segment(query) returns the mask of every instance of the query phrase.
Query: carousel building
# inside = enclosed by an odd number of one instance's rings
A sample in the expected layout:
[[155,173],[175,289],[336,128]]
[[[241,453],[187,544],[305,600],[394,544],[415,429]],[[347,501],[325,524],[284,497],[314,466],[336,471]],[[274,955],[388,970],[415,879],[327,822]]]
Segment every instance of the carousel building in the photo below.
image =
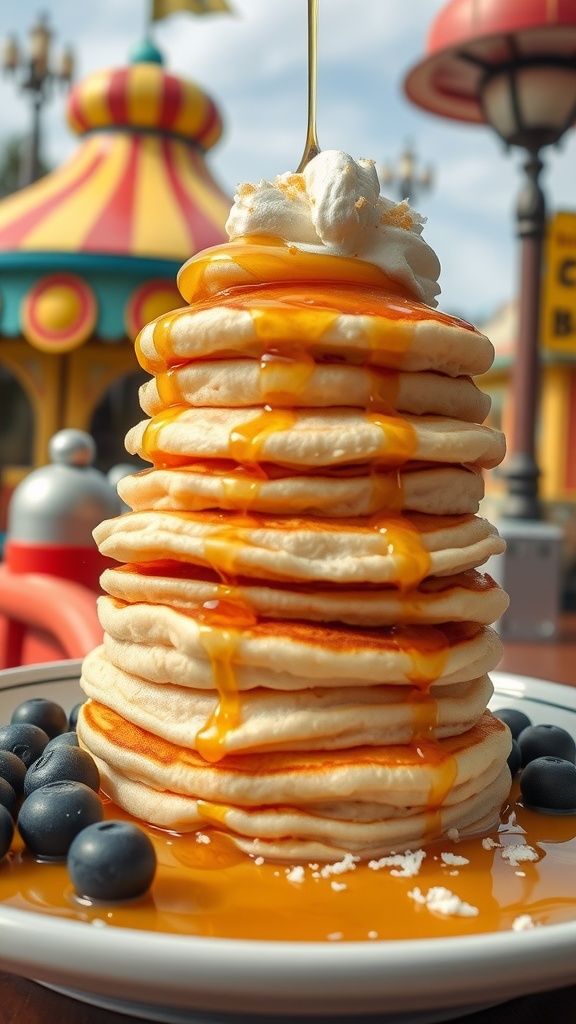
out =
[[205,164],[205,153],[221,137],[222,121],[214,103],[199,86],[165,71],[160,53],[148,42],[139,48],[128,67],[93,74],[73,88],[68,101],[68,123],[81,138],[79,148],[65,164],[34,184],[0,201],[0,530],[4,527],[6,505],[14,488],[31,469],[47,463],[50,437],[65,427],[88,431],[96,441],[98,467],[105,470],[127,459],[122,442],[127,428],[139,418],[137,389],[143,378],[133,351],[133,340],[143,324],[183,303],[174,281],[180,265],[199,249],[223,242],[230,201],[214,181]]

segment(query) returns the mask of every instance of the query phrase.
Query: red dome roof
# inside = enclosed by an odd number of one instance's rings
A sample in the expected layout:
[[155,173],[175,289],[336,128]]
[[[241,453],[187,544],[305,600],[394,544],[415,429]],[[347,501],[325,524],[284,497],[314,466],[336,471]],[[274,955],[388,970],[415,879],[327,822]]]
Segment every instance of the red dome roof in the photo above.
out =
[[433,21],[427,38],[425,58],[408,73],[404,84],[407,97],[424,109],[446,117],[469,122],[485,123],[485,118],[480,101],[480,88],[487,69],[511,61],[517,52],[526,57],[550,55],[574,60],[576,52],[576,5],[573,0],[450,0]]
[[70,126],[76,133],[81,135],[91,130],[104,130],[108,128],[119,128],[159,132],[180,137],[207,150],[218,140],[222,132],[222,122],[214,102],[195,84],[168,73],[157,62],[138,62],[126,67],[93,73],[77,85],[69,95],[67,115]]

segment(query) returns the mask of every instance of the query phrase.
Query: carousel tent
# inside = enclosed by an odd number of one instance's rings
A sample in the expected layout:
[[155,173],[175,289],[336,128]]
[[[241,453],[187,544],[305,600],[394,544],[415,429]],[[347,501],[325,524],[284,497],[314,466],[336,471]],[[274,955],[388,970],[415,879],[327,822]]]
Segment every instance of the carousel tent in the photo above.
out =
[[156,48],[149,41],[137,49],[128,67],[94,73],[75,86],[68,99],[68,122],[82,140],[73,156],[54,172],[0,202],[0,458],[4,505],[13,487],[30,468],[46,463],[49,438],[65,426],[87,430],[95,436],[102,469],[123,460],[123,431],[137,415],[138,370],[132,343],[142,324],[182,304],[174,279],[181,264],[199,249],[222,242],[230,201],[217,185],[205,164],[205,152],[219,140],[223,126],[215,103],[196,85],[166,71]]

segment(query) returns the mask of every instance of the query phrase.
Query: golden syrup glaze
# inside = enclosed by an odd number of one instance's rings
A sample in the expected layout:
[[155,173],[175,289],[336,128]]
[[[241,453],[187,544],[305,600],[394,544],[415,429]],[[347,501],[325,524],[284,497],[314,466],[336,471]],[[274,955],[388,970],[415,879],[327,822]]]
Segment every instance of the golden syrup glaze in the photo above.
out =
[[281,353],[273,349],[262,354],[259,364],[260,370],[260,384],[261,396],[263,403],[271,407],[286,407],[291,408],[298,404],[298,398],[314,371],[315,363],[312,357],[302,345],[294,345],[290,347],[285,347]]
[[263,282],[317,281],[327,284],[353,281],[361,285],[387,289],[393,294],[408,297],[410,293],[392,280],[379,268],[372,264],[355,258],[312,253],[302,250],[277,236],[269,235],[251,235],[205,249],[192,257],[180,269],[177,280],[179,291],[188,304],[202,303],[233,288],[257,285]]
[[[229,838],[212,826],[193,834],[178,835],[143,826],[154,844],[159,865],[150,892],[134,902],[100,903],[76,897],[63,863],[37,863],[16,837],[10,854],[0,864],[0,903],[44,915],[163,933],[249,940],[290,941],[368,941],[463,936],[511,929],[514,919],[528,913],[536,926],[576,920],[576,816],[547,816],[523,808],[514,787],[510,802],[503,808],[500,826],[489,834],[498,847],[487,850],[479,837],[455,842],[445,839],[429,845],[417,877],[392,876],[390,866],[376,870],[361,862],[343,873],[326,871],[322,864],[304,866],[302,872],[290,872],[293,865],[255,860],[237,851]],[[433,886],[444,886],[480,911],[475,917],[456,917],[430,912],[407,895],[417,886],[424,894]],[[539,859],[514,865],[503,858],[501,847],[520,843],[530,845]],[[469,864],[455,866],[441,862],[442,852],[466,858]],[[105,817],[127,819],[129,815],[106,802]]]
[[[259,358],[273,350],[283,354],[285,345],[301,344],[309,354],[320,358],[332,355],[355,364],[392,366],[409,349],[414,328],[418,323],[426,320],[478,334],[472,325],[418,302],[401,286],[391,280],[377,267],[358,259],[303,252],[279,239],[260,236],[205,250],[190,260],[179,272],[179,287],[195,311],[215,305],[248,311],[254,325],[255,339],[218,351],[218,357],[248,356]],[[183,308],[154,321],[153,336],[155,356],[144,355],[140,337],[136,339],[136,354],[141,366],[150,373],[157,373],[195,358],[193,348],[176,356],[171,337],[171,325],[190,312]],[[371,318],[363,323],[362,337],[355,337],[349,346],[340,346],[336,350],[323,337],[341,314],[353,314]]]
[[245,602],[233,597],[229,589],[226,596],[214,601],[204,602],[198,611],[200,641],[211,664],[214,684],[218,694],[218,704],[213,714],[196,736],[196,746],[202,757],[209,762],[216,762],[225,755],[224,742],[229,732],[238,727],[241,721],[241,699],[236,680],[234,667],[236,651],[243,632],[257,625],[257,618]]
[[275,433],[289,431],[294,424],[295,416],[290,411],[265,408],[255,417],[230,432],[229,447],[230,455],[242,466],[258,466],[260,453],[267,439]]
[[[315,369],[315,362],[303,346],[294,344],[293,346],[284,346],[282,353],[272,349],[262,354],[258,362],[260,382],[260,397],[263,404],[275,407],[291,407],[299,403],[298,398]],[[156,385],[160,402],[163,407],[186,404],[186,398],[181,386],[180,373],[183,367],[178,365],[156,375]],[[393,371],[378,373],[372,372],[372,387],[375,393],[388,395],[394,391]],[[238,406],[244,405],[242,395],[238,395]],[[393,404],[388,401],[387,409]],[[389,376],[390,380],[380,379]]]
[[[114,565],[114,572],[121,574],[133,574],[143,579],[156,576],[171,579],[191,579],[214,584],[220,586],[221,576],[209,568],[182,563],[167,558],[153,561],[140,563],[131,562]],[[499,584],[488,574],[472,568],[451,576],[435,577],[426,577],[415,590],[415,600],[420,593],[427,594],[439,593],[457,586],[466,591],[477,592],[499,588]],[[300,581],[293,583],[275,583],[275,589],[287,589],[305,593],[312,592],[332,593],[335,589],[349,593],[356,588],[326,582],[315,584]],[[233,581],[221,585],[225,588],[239,586],[250,587],[267,586],[267,581],[256,577],[250,578],[240,575]],[[390,585],[362,583],[362,592],[372,593],[392,591],[396,588]]]
[[[411,666],[406,675],[412,687],[425,694],[433,683],[443,675],[450,650],[479,636],[485,628],[474,623],[448,623],[441,625],[416,625],[400,624],[384,627],[356,627],[338,623],[327,624],[295,619],[276,620],[255,615],[248,602],[231,586],[219,584],[217,597],[200,605],[177,609],[178,614],[196,623],[201,633],[201,640],[209,660],[225,658],[234,668],[238,634],[263,641],[271,637],[311,648],[311,652],[324,648],[336,653],[348,655],[364,652],[379,654],[394,652],[405,655]],[[118,610],[130,607],[129,603],[118,598],[109,598]],[[212,632],[216,637],[213,641],[206,638]]]
[[[135,350],[139,364],[149,373],[157,374],[199,359],[261,358],[271,352],[289,356],[296,345],[317,362],[334,361],[351,365],[398,369],[410,348],[417,325],[425,321],[460,327],[460,322],[420,304],[396,298],[386,291],[380,292],[351,285],[339,287],[331,291],[313,283],[300,287],[288,283],[280,289],[265,284],[256,289],[236,290],[232,295],[219,300],[219,308],[243,311],[249,315],[253,326],[253,336],[229,341],[224,345],[215,337],[213,345],[206,343],[195,351],[192,324],[185,345],[174,343],[173,325],[191,312],[185,310],[168,314],[154,322],[152,341],[155,355],[144,352],[140,336],[136,339]],[[343,314],[362,316],[362,322],[350,343],[332,340],[329,331]]]
[[[293,478],[349,478],[366,477],[370,492],[369,507],[376,512],[385,510],[397,516],[405,507],[403,475],[398,471],[390,470],[380,472],[374,469],[360,473],[357,467],[353,467],[350,472],[336,473],[330,468],[325,472],[300,471],[296,474],[265,463],[243,467],[226,460],[215,460],[212,465],[206,461],[195,460],[179,468],[178,476],[171,481],[170,492],[171,505],[176,510],[193,510],[196,503],[201,509],[212,506],[225,511],[248,513],[252,511],[267,514],[280,514],[301,515],[309,511],[312,501],[306,494],[299,497],[284,493],[280,499],[265,492],[263,486],[268,481],[281,479],[289,475]],[[220,483],[222,490],[219,496],[210,501],[203,495],[196,498],[185,478],[186,473],[200,477],[209,476],[216,478]],[[141,471],[140,476],[154,471],[150,469]],[[142,510],[146,507],[141,501],[136,508]]]
[[[401,590],[412,590],[429,574],[431,562],[429,553],[423,543],[420,530],[408,517],[383,514],[361,520],[336,517],[329,519],[274,516],[267,516],[261,513],[223,512],[208,513],[204,511],[195,513],[180,511],[163,512],[164,516],[208,525],[203,535],[203,554],[192,559],[198,564],[212,569],[227,583],[241,575],[243,553],[252,543],[250,533],[263,529],[272,534],[274,530],[278,530],[278,543],[282,545],[282,537],[286,532],[300,529],[320,533],[340,532],[364,530],[367,535],[379,534],[379,540],[376,555],[395,558],[393,573],[389,582]],[[298,583],[295,576],[286,577],[271,567],[266,573],[267,579],[273,581],[285,579],[287,583]],[[439,528],[444,517],[430,517],[438,521]]]
[[[248,414],[246,421],[234,427],[230,432],[227,449],[222,455],[236,460],[239,465],[258,465],[267,458],[261,458],[266,441],[274,434],[288,431],[297,424],[297,414],[286,408],[274,409],[266,406],[254,414],[254,409],[245,410]],[[380,443],[371,456],[362,460],[366,466],[396,467],[404,465],[413,459],[418,445],[416,432],[412,424],[398,414],[388,415],[371,411],[358,414],[364,417],[367,423],[380,429],[382,435]],[[198,452],[191,451],[183,452],[167,450],[168,442],[163,436],[164,429],[173,423],[183,421],[183,431],[190,406],[181,404],[167,407],[150,419],[145,427],[141,445],[143,457],[156,468],[183,467],[198,459]],[[332,455],[330,464],[343,465],[350,463],[359,465],[356,453],[351,453],[345,457]],[[282,460],[282,466],[288,466],[288,460]],[[294,465],[294,469],[299,471],[300,466]]]

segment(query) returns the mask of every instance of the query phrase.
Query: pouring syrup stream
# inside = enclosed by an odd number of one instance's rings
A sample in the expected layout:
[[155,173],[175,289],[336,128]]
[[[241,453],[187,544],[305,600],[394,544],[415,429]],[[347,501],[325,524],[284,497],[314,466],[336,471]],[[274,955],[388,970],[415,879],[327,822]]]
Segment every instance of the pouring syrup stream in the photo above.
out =
[[316,132],[316,92],[317,70],[317,44],[318,12],[319,0],[308,0],[308,117],[307,132],[304,152],[296,173],[301,173],[309,162],[320,153]]

